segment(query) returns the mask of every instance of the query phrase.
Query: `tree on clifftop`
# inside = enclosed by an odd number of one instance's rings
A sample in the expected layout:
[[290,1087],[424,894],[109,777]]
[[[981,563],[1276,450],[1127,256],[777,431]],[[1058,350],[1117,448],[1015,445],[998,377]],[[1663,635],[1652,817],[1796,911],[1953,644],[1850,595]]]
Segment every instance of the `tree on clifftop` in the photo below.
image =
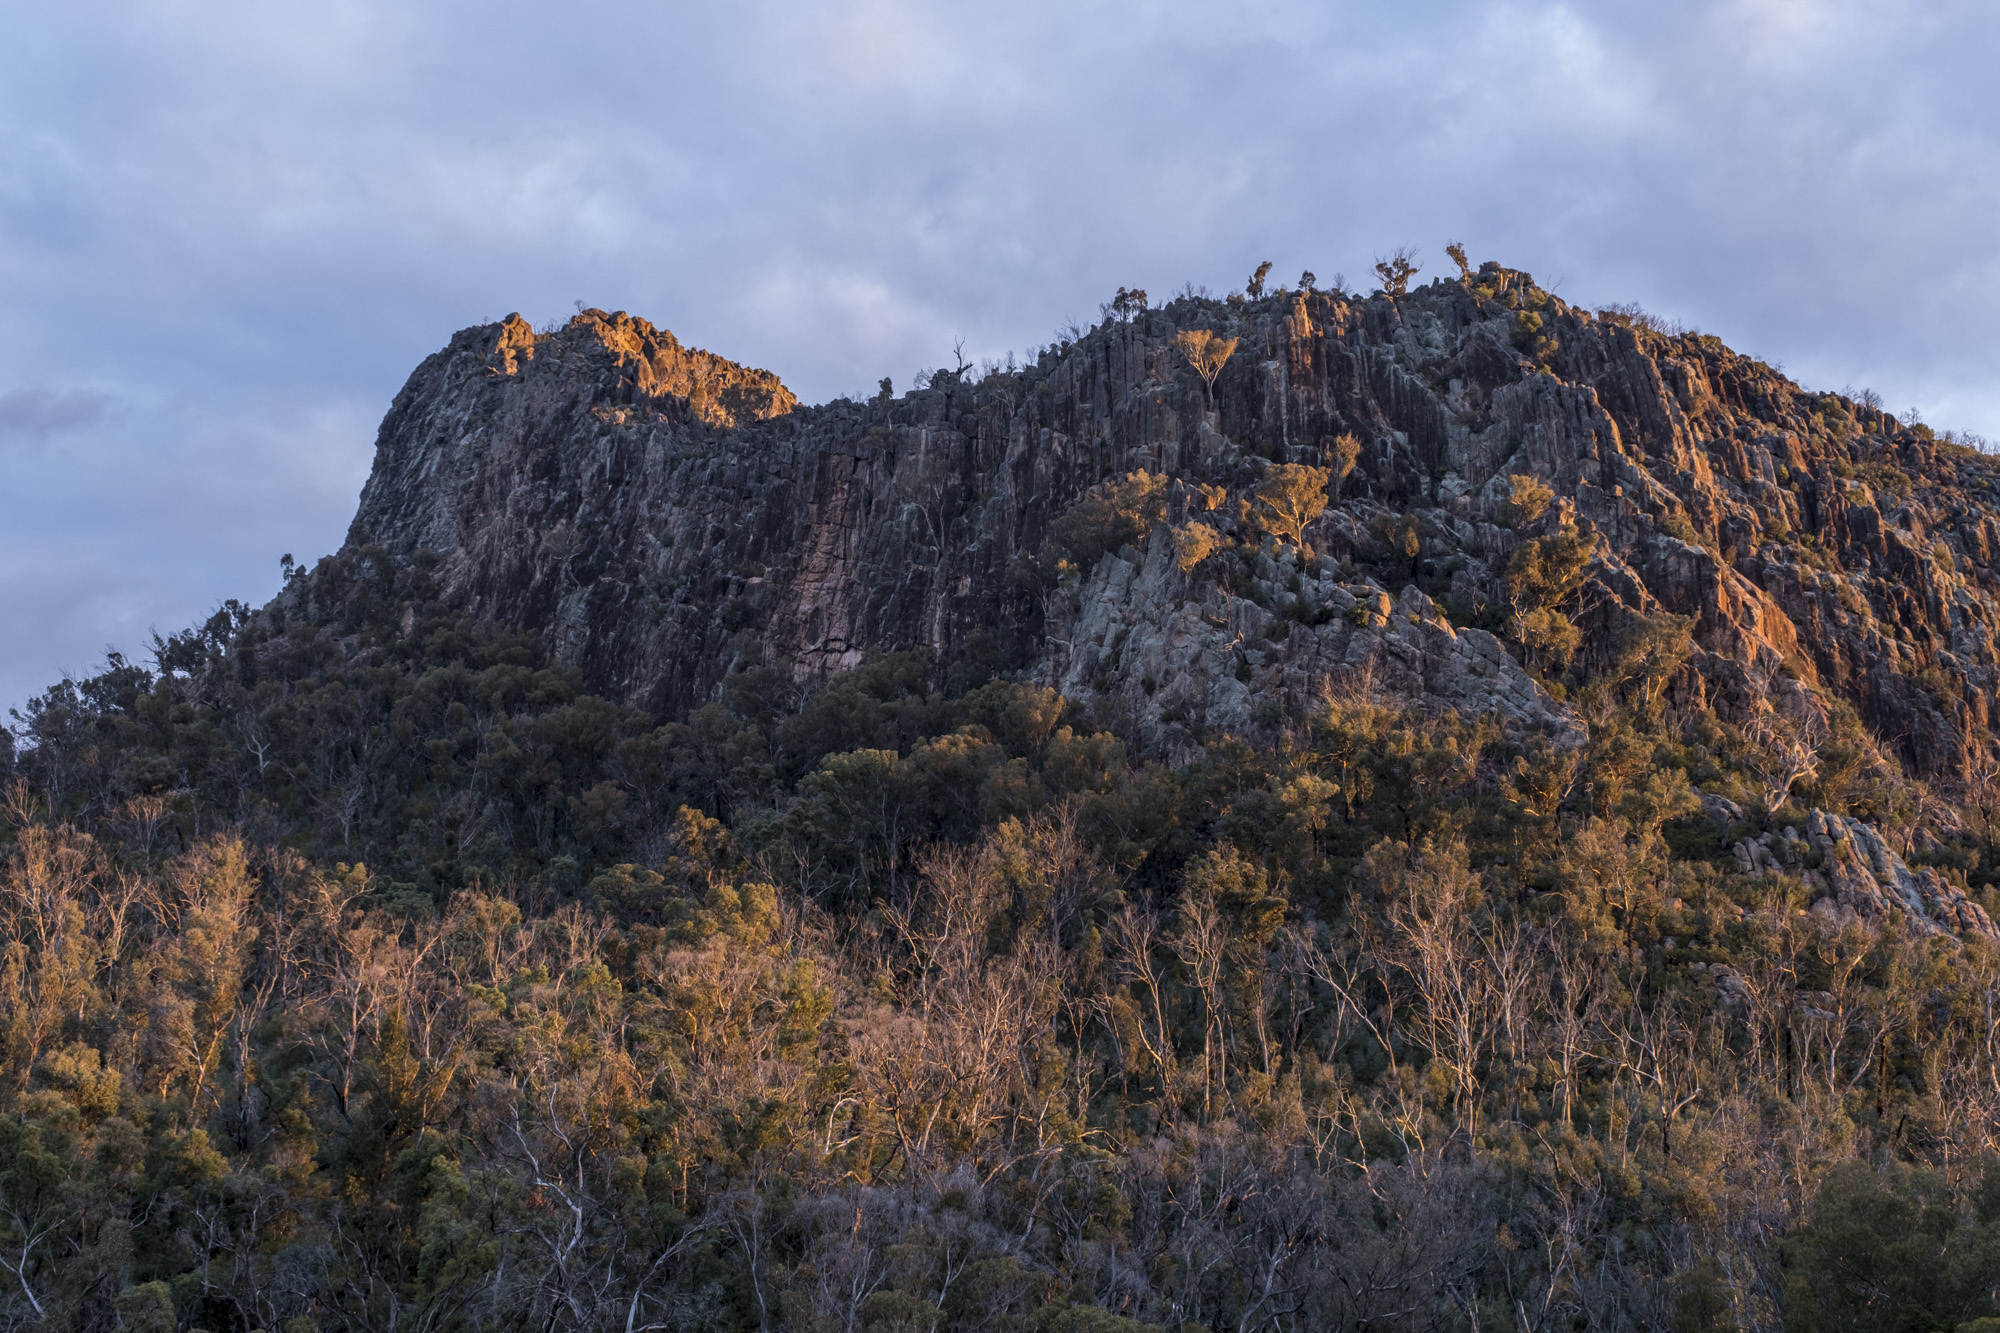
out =
[[1111,302],[1101,307],[1103,313],[1122,322],[1129,322],[1135,316],[1144,312],[1148,307],[1149,297],[1144,289],[1130,289],[1120,286]]
[[1213,383],[1238,346],[1238,340],[1234,338],[1223,338],[1208,330],[1186,330],[1174,335],[1171,341],[1174,348],[1180,352],[1204,383],[1209,407],[1213,410]]
[[1421,270],[1415,259],[1415,253],[1407,247],[1399,246],[1389,258],[1375,261],[1374,270],[1382,282],[1384,292],[1394,301],[1400,301],[1407,293],[1410,279]]
[[1458,241],[1446,244],[1445,251],[1459,270],[1461,285],[1469,287],[1472,279],[1472,271],[1465,248]]

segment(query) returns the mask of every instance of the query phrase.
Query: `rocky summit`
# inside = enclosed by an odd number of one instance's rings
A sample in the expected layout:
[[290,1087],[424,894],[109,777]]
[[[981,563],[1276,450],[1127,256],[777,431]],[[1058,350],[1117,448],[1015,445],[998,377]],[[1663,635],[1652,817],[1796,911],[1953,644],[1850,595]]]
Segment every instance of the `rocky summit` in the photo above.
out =
[[[980,680],[997,673],[1057,690],[1150,758],[1178,765],[1224,736],[1276,744],[1323,700],[1343,698],[1489,718],[1513,740],[1575,751],[1589,734],[1587,678],[1637,690],[1647,709],[1705,710],[1742,728],[1755,782],[1735,794],[1772,810],[1826,765],[1909,773],[1920,790],[1963,791],[1993,772],[2000,462],[1844,395],[1810,391],[1711,336],[1670,328],[1634,309],[1575,309],[1515,271],[1490,263],[1459,278],[1368,298],[1313,289],[1127,307],[1016,364],[935,372],[909,393],[805,407],[770,374],[689,349],[643,319],[592,310],[539,335],[518,317],[463,331],[414,373],[385,420],[349,545],[433,560],[443,600],[494,624],[535,632],[595,690],[666,717],[685,718],[745,671],[774,667],[804,692],[875,654],[919,650]],[[1887,846],[1813,870],[1826,911],[1905,910],[1928,927],[1995,935],[1983,911],[1929,872],[1921,888]],[[1854,848],[1881,836],[1815,810],[1813,841]],[[1769,832],[1734,849],[1752,872],[1772,860]]]
[[[746,668],[777,665],[805,684],[880,652],[917,649],[1053,686],[1126,721],[1152,753],[1174,757],[1222,733],[1267,738],[1329,690],[1492,715],[1562,741],[1583,725],[1546,668],[1571,662],[1602,674],[1650,638],[1690,636],[1655,692],[1771,731],[1775,751],[1845,741],[1887,753],[1924,780],[1964,783],[1993,764],[2000,464],[1846,396],[1810,391],[1710,336],[1664,329],[1641,313],[1569,307],[1523,273],[1488,264],[1462,279],[1372,298],[1309,290],[1225,301],[1188,296],[1077,331],[1023,365],[938,372],[904,395],[802,407],[774,376],[689,349],[642,319],[590,310],[541,335],[518,318],[463,331],[415,372],[385,420],[349,545],[436,553],[445,597],[485,620],[538,631],[596,690],[682,717]],[[1325,500],[1288,542],[1261,523],[1260,489],[1285,465],[1326,470]],[[1210,386],[1176,342],[1192,332],[1235,344]],[[1521,568],[1557,541],[1582,562],[1554,587]],[[1575,643],[1520,632],[1539,613],[1562,616]]]

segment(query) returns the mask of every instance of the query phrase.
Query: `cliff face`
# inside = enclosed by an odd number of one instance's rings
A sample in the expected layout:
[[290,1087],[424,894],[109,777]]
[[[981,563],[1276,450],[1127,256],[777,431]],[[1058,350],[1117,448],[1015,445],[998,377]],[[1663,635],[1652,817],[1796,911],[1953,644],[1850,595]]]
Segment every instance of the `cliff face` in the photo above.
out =
[[[677,716],[712,698],[732,671],[777,666],[804,683],[875,651],[913,648],[1037,679],[1128,719],[1136,736],[1168,755],[1224,732],[1254,736],[1330,690],[1447,704],[1573,740],[1583,721],[1522,669],[1526,651],[1508,637],[1523,603],[1507,572],[1523,544],[1574,536],[1589,552],[1580,584],[1564,589],[1561,610],[1582,632],[1577,661],[1605,669],[1669,614],[1691,618],[1694,650],[1661,684],[1666,696],[1812,733],[1845,707],[1917,774],[1953,778],[1984,770],[2000,660],[2000,467],[1837,396],[1813,394],[1714,340],[1566,307],[1520,274],[1489,265],[1467,282],[1438,282],[1396,300],[1311,292],[1229,303],[1190,298],[1092,331],[1019,370],[947,375],[899,398],[801,408],[774,378],[683,347],[642,321],[592,311],[543,336],[516,320],[464,331],[418,369],[386,418],[351,540],[405,555],[432,549],[447,599],[496,621],[540,629],[596,689]],[[1261,538],[1240,507],[1276,462],[1325,464],[1343,434],[1360,442],[1357,464],[1298,544]],[[1139,520],[1105,548],[1050,540],[1091,487],[1142,469],[1154,478]],[[1209,393],[1170,340],[1182,329],[1210,329],[1239,341]],[[1511,502],[1515,475],[1541,479],[1555,498],[1540,515]],[[1203,523],[1222,547],[1192,565],[1174,530]]]

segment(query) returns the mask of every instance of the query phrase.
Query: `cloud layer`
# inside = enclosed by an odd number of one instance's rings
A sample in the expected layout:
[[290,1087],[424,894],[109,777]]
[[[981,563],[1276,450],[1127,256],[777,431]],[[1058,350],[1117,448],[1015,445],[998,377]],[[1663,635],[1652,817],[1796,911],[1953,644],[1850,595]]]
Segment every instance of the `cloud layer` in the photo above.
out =
[[518,309],[539,324],[583,302],[647,314],[693,342],[774,370],[812,401],[947,361],[958,338],[973,358],[1036,346],[1122,285],[1235,287],[1258,260],[1358,279],[1376,255],[1412,243],[1437,267],[1445,239],[1533,272],[1573,302],[1632,301],[1717,334],[1813,385],[1871,387],[1936,424],[2000,435],[1993,323],[2000,264],[1990,238],[2000,187],[2000,100],[1981,92],[2000,41],[1992,5],[1739,1],[1677,4],[1148,2],[955,7],[900,0],[655,4],[181,2],[19,10],[0,59],[0,583],[0,706],[206,614],[223,597],[260,600],[276,589],[280,553],[310,558],[338,546],[371,455],[373,425],[410,369],[460,326]]

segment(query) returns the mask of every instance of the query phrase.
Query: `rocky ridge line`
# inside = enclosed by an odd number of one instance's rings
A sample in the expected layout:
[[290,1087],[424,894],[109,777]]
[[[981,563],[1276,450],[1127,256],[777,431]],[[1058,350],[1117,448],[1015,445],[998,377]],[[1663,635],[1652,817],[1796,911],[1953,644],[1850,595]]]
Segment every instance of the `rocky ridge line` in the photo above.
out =
[[[1398,297],[1287,291],[1255,301],[1186,298],[1057,344],[1020,368],[939,375],[902,396],[801,407],[775,378],[687,349],[646,322],[592,310],[543,335],[515,319],[462,332],[417,370],[385,420],[350,545],[378,544],[402,559],[434,550],[446,600],[500,624],[538,629],[594,689],[677,718],[716,698],[732,673],[774,667],[802,689],[874,652],[922,649],[977,673],[1011,674],[1060,688],[1159,758],[1188,755],[1217,736],[1273,737],[1316,699],[1346,694],[1486,715],[1570,745],[1586,723],[1522,666],[1506,571],[1523,546],[1572,532],[1589,546],[1588,570],[1562,609],[1582,630],[1578,663],[1601,674],[1647,626],[1685,616],[1694,648],[1660,689],[1663,706],[1712,707],[1737,722],[1776,717],[1798,734],[1847,737],[1933,783],[1967,784],[1995,768],[1991,718],[2000,681],[2000,466],[1840,395],[1810,392],[1713,338],[1568,306],[1521,273],[1491,265]],[[1240,507],[1276,463],[1326,464],[1343,434],[1362,446],[1352,474],[1296,547],[1261,534]],[[1161,513],[1075,565],[1051,539],[1091,489],[1141,470],[1166,482]],[[1210,393],[1171,342],[1192,328],[1239,340]],[[1174,534],[1192,520],[1213,528],[1221,551],[1185,567]],[[1539,517],[1509,507],[1513,477],[1537,478],[1553,496]],[[1881,873],[1903,901],[1952,917],[1934,888]]]

